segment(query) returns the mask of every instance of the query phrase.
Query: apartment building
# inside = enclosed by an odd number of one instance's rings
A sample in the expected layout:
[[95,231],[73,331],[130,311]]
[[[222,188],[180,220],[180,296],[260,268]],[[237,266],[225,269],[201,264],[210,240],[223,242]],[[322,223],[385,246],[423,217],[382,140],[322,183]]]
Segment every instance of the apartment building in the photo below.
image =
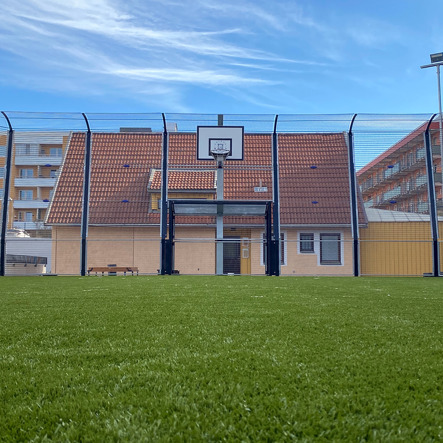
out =
[[[358,182],[361,189],[365,207],[417,213],[428,213],[429,209],[428,204],[427,174],[426,169],[424,139],[425,126],[421,126],[365,166],[357,172]],[[441,157],[438,124],[434,122],[431,127],[431,136],[433,163],[433,171],[439,211],[443,210],[442,203],[442,180]]]
[[14,136],[14,144],[11,173],[10,197],[12,201],[9,210],[9,228],[13,228],[26,230],[32,237],[50,237],[50,227],[44,226],[44,221],[52,196],[69,137],[69,133],[62,133],[50,132],[46,133],[16,132]]

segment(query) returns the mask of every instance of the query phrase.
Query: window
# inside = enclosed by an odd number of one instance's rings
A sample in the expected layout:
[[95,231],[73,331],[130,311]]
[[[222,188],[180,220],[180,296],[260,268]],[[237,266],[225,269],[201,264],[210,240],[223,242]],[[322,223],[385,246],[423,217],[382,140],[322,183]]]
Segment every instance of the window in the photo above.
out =
[[5,167],[0,167],[0,178],[4,178],[5,176]]
[[33,218],[33,216],[32,212],[26,212],[25,217],[25,222],[32,222]]
[[[286,236],[284,232],[281,232],[280,235],[281,240],[280,249],[280,263],[283,267],[287,265],[286,241]],[[265,259],[267,252],[266,233],[263,233],[262,236],[261,260],[261,265],[265,265]]]
[[59,157],[63,156],[62,155],[62,148],[50,148],[50,156]]
[[341,234],[325,233],[320,235],[320,265],[337,265],[341,264],[341,246],[340,242]]
[[280,264],[283,265],[281,266],[286,265],[286,257],[285,238],[285,233],[281,232],[280,235],[281,239],[280,250]]
[[50,178],[56,178],[57,170],[50,170]]
[[31,190],[20,190],[19,193],[19,199],[22,200],[33,200],[33,191]]
[[425,157],[425,148],[423,147],[419,147],[421,148],[417,148],[416,153],[416,160],[419,160]]
[[15,145],[15,149],[16,155],[28,155],[37,154],[38,152],[38,144],[22,143],[16,143]]
[[33,176],[33,169],[20,169],[20,178],[32,178]]
[[314,234],[312,233],[300,233],[299,237],[300,243],[300,253],[313,253],[314,251]]

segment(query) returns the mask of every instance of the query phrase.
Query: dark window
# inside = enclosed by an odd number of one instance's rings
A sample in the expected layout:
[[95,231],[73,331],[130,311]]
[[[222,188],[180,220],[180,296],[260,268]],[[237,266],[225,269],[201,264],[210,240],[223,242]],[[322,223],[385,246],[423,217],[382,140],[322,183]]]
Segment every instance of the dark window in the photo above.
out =
[[[280,247],[280,261],[281,265],[286,265],[285,258],[285,233],[281,231],[280,236],[281,240]],[[266,234],[264,232],[262,235],[262,263],[260,264],[264,265],[265,264],[267,251]]]
[[334,234],[320,234],[320,264],[325,265],[332,265],[341,264],[341,259],[340,234]]
[[285,233],[281,232],[280,235],[281,240],[280,247],[280,252],[281,256],[280,257],[280,261],[281,265],[286,265],[285,258]]
[[300,253],[313,253],[314,251],[314,234],[312,233],[301,233],[300,236]]

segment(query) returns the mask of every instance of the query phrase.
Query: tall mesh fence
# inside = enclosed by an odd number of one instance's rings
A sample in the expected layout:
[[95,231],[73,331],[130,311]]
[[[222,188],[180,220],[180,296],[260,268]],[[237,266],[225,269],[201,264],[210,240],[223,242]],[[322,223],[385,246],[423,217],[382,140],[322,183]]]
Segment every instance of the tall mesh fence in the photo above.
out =
[[[5,275],[51,274],[79,275],[84,257],[90,274],[157,274],[161,267],[162,163],[165,139],[168,144],[168,177],[167,200],[217,200],[217,161],[197,159],[197,127],[202,126],[239,126],[244,128],[244,154],[242,160],[227,160],[223,166],[223,200],[278,202],[281,275],[355,275],[355,260],[361,275],[435,275],[436,252],[441,272],[442,224],[437,216],[443,211],[440,125],[439,116],[423,115],[278,115],[132,114],[72,114],[7,112],[14,134],[3,121],[0,127],[0,199],[4,213],[8,139],[13,136],[5,235]],[[217,274],[217,243],[223,243],[223,274],[264,274],[267,243],[264,216],[238,212],[223,215],[222,239],[217,238],[217,214],[200,214],[197,209],[193,214],[175,216],[174,247],[174,271],[184,274]],[[358,186],[356,210],[353,214],[350,174],[350,155],[355,161],[354,173]],[[278,146],[278,181],[274,181],[272,152],[274,132]],[[426,134],[428,134],[430,158],[426,158]],[[353,230],[354,214],[358,224],[357,239]],[[432,204],[437,211],[433,223]]]
[[429,177],[428,170],[432,171],[435,194],[439,207],[441,202],[441,154],[438,140],[439,136],[438,123],[433,121],[430,126],[430,138],[432,142],[432,165],[426,167],[425,132],[432,115],[365,115],[357,118],[354,125],[355,151],[357,167],[357,174],[368,223],[367,227],[360,229],[361,271],[363,275],[418,275],[431,274],[433,267],[433,236],[431,225],[428,181]]

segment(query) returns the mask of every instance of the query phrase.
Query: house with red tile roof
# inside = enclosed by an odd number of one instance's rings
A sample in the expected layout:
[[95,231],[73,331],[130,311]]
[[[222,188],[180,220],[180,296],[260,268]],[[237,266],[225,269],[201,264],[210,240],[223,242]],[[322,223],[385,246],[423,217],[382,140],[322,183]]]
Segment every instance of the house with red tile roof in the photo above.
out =
[[[281,252],[281,275],[353,275],[353,266],[348,164],[348,151],[345,133],[291,134],[278,134],[279,164]],[[157,273],[159,268],[160,234],[160,195],[162,148],[162,133],[93,133],[92,138],[87,262],[89,268],[111,265],[137,267],[140,273]],[[53,229],[53,273],[78,275],[80,259],[80,228],[81,222],[85,143],[85,133],[72,133],[46,221]],[[224,169],[224,200],[261,201],[272,200],[272,163],[271,156],[272,134],[244,134],[244,160],[226,161]],[[197,160],[196,133],[169,133],[169,150],[168,199],[216,199],[217,183],[215,161]],[[198,215],[177,216],[175,228],[175,269],[184,274],[214,274],[216,266],[215,217]],[[232,246],[224,247],[234,274],[264,274],[264,220],[259,217],[229,216],[224,221],[224,239]],[[360,226],[367,224],[362,204],[359,209]]]

